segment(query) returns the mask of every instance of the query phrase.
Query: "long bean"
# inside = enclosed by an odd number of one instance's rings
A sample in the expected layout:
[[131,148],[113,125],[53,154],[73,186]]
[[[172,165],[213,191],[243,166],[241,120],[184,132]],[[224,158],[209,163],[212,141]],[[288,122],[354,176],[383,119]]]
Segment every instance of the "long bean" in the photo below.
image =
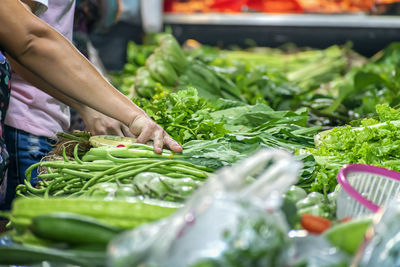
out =
[[[122,148],[92,148],[82,159],[78,157],[79,145],[74,146],[73,160],[66,156],[66,148],[63,147],[63,160],[55,161],[46,161],[40,162],[29,167],[26,171],[27,182],[25,184],[24,189],[20,188],[18,191],[21,195],[25,194],[44,195],[44,197],[63,195],[74,196],[81,195],[90,189],[94,184],[102,182],[112,182],[131,183],[135,176],[140,173],[145,171],[158,173],[165,176],[173,178],[184,178],[188,177],[194,180],[202,180],[208,176],[214,170],[207,167],[196,165],[183,159],[186,158],[181,154],[175,154],[165,149],[161,155],[154,153],[153,147],[141,144],[133,144]],[[37,188],[30,185],[31,173],[36,167],[46,167],[49,173],[37,175],[42,180]]]
[[82,180],[79,178],[75,178],[71,179],[69,182],[68,180],[66,187],[65,185],[65,189],[67,189],[73,187],[74,184],[75,186],[78,182],[81,186],[82,184]]
[[169,166],[169,169],[173,171],[176,171],[181,173],[185,173],[201,178],[206,178],[208,177],[208,173],[201,171],[196,170],[183,167],[179,166]]
[[38,189],[33,187],[29,181],[25,180],[24,179],[24,183],[28,190],[29,191],[35,193],[42,193],[46,190],[42,189]]
[[[121,158],[114,156],[110,153],[106,153],[105,155],[107,159],[117,163],[123,163],[132,162],[132,160],[138,159],[136,158]],[[151,159],[145,158],[150,161],[151,160],[155,162],[161,160],[159,159]],[[142,159],[144,158],[139,158]],[[165,160],[167,159],[162,159]]]
[[126,147],[122,148],[106,148],[108,149],[100,148],[92,148],[83,158],[84,161],[87,161],[87,157],[96,158],[96,155],[99,159],[103,159],[106,158],[106,154],[108,153],[115,157],[128,158],[159,158],[170,159],[171,157],[178,158],[183,156],[181,155],[177,155],[170,153],[157,154],[151,150],[129,149]]
[[75,179],[79,179],[81,178],[76,178],[76,176],[70,175],[61,175],[60,177],[53,180],[49,183],[48,184],[45,189],[46,189],[49,187],[51,187],[51,191],[49,191],[49,195],[50,193],[50,192],[59,190],[65,187],[71,180]]
[[132,162],[131,162],[119,165],[105,171],[96,175],[89,180],[82,188],[82,191],[85,190],[103,176],[111,174],[114,172],[123,168],[139,164],[135,161],[134,161]]
[[83,163],[80,159],[78,155],[78,153],[79,143],[75,145],[73,153],[74,159],[78,164],[83,164]]
[[25,175],[28,181],[30,181],[31,177],[31,173],[35,168],[45,166],[45,167],[49,167],[57,169],[62,169],[66,168],[71,169],[86,169],[92,171],[103,171],[113,167],[115,167],[115,165],[93,164],[78,164],[70,162],[71,163],[67,163],[63,161],[44,161],[32,165],[25,171]]
[[182,160],[180,160],[179,163],[180,164],[187,166],[192,167],[196,169],[197,169],[208,172],[213,172],[216,170],[214,169],[209,167],[198,165],[196,165],[190,162]]
[[133,158],[158,158],[171,159],[171,157],[178,157],[178,159],[180,155],[168,154],[158,154],[151,151],[136,150],[130,149],[122,149],[120,150],[112,150],[108,151],[111,155],[116,157]]
[[58,191],[52,195],[55,196],[53,197],[64,195],[62,194],[68,193],[68,191],[62,190]]
[[[145,150],[149,151],[153,151],[154,149],[153,147],[145,144],[135,143],[131,144],[129,144],[125,147],[128,149],[133,148],[131,147],[138,148],[143,148]],[[167,152],[169,150],[163,150],[163,153]]]
[[39,196],[29,191],[26,191],[26,194],[30,197],[40,198],[39,197]]
[[48,198],[49,196],[49,194],[53,187],[56,183],[56,181],[60,180],[64,177],[60,177],[62,178],[59,178],[55,180],[51,183],[49,185],[45,190],[44,193],[44,198]]
[[69,169],[62,169],[62,171],[60,172],[67,174],[73,175],[77,177],[88,179],[91,179],[94,175],[95,177],[95,174],[87,172],[82,171],[78,171]]
[[66,153],[66,148],[63,144],[62,149],[62,156],[65,162],[70,162]]
[[191,175],[178,173],[174,172],[169,172],[164,175],[171,178],[187,178],[198,179],[198,177],[195,177]]
[[56,172],[57,173],[52,172],[54,173],[39,174],[38,177],[38,178],[43,179],[48,179],[46,180],[56,178],[60,176],[60,173]]
[[118,175],[117,174],[117,178],[122,180],[123,179],[128,177],[133,176],[141,172],[147,171],[147,170],[152,168],[153,167],[164,165],[176,164],[178,162],[174,160],[170,160],[168,161],[162,161],[145,166],[136,170],[125,172],[127,173],[122,173]]

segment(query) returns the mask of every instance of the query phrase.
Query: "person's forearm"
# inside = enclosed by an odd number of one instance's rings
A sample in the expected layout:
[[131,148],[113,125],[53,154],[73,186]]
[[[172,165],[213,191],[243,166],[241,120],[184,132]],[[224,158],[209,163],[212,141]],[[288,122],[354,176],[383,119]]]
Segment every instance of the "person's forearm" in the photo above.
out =
[[79,113],[83,112],[86,106],[76,101],[50,85],[45,81],[29,70],[24,67],[14,60],[12,58],[8,57],[11,64],[12,69],[17,73],[24,79],[28,81],[29,80],[31,84],[53,97],[77,111]]
[[126,136],[131,137],[133,136],[130,132],[128,127],[123,125],[119,122],[108,117],[78,102],[62,93],[51,86],[46,82],[36,75],[15,61],[11,59],[10,62],[13,70],[26,80],[30,80],[31,84],[39,88],[43,91],[57,99],[67,105],[71,107],[80,114],[85,124],[87,130],[93,135],[99,135],[108,134],[120,136]]
[[[4,29],[0,30],[0,40],[1,44],[11,56],[16,61],[22,65],[26,66],[29,70],[51,86],[67,96],[78,102],[88,106],[120,121],[128,125],[134,120],[136,116],[144,112],[135,105],[126,97],[116,90],[91,64],[87,59],[82,56],[70,42],[53,29],[30,13],[26,9],[21,10],[22,5],[18,1],[12,0],[1,0],[5,2],[0,8],[0,17],[5,13],[17,10],[12,16],[8,16],[7,20],[13,20],[16,25],[13,25],[12,29]],[[63,75],[55,75],[59,70],[63,70]],[[10,21],[5,24],[2,24],[0,19],[0,24],[4,25],[10,25]],[[2,38],[7,36],[10,38]]]
[[13,70],[26,80],[30,80],[31,84],[39,88],[46,93],[57,99],[63,103],[74,109],[76,112],[80,114],[88,130],[93,134],[114,134],[122,136],[132,136],[127,129],[122,126],[115,121],[111,121],[112,119],[101,114],[85,105],[82,104],[67,96],[54,88],[42,79],[15,61],[11,59],[10,62]]

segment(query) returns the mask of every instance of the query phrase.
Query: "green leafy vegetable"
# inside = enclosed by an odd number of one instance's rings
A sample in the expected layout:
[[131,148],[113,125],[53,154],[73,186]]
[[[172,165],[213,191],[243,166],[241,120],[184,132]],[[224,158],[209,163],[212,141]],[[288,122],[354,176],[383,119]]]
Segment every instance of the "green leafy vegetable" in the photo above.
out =
[[188,88],[187,90],[178,91],[177,93],[171,93],[151,100],[151,101],[144,99],[139,104],[146,112],[151,117],[170,134],[170,136],[180,143],[182,144],[192,140],[210,140],[222,137],[229,132],[224,126],[224,121],[215,122],[210,114],[215,109],[203,98],[199,97],[196,89],[192,88]]
[[337,183],[336,178],[337,173],[344,164],[357,163],[368,164],[388,168],[393,170],[400,171],[400,142],[399,138],[400,133],[399,112],[391,108],[387,105],[379,105],[375,108],[378,114],[379,120],[367,119],[361,121],[362,128],[355,128],[348,126],[335,128],[327,132],[321,133],[315,149],[309,149],[309,151],[314,157],[317,164],[316,179],[312,186],[312,191],[329,192],[333,191]]

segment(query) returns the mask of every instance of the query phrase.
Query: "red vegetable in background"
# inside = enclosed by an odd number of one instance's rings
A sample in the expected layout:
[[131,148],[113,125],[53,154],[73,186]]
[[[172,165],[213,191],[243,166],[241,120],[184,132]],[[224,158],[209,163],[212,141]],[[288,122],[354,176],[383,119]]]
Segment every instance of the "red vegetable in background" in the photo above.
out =
[[311,233],[316,234],[320,234],[329,229],[331,225],[331,221],[328,219],[322,217],[316,216],[309,214],[303,214],[301,217],[301,226],[306,230]]

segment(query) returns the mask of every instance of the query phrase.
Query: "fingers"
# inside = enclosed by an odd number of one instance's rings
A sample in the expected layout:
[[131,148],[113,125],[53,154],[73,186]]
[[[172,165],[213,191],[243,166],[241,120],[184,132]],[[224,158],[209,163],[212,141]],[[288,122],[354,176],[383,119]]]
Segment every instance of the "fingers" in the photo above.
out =
[[[106,135],[125,136],[125,134],[123,131],[123,127],[124,127],[128,128],[120,122],[111,118],[104,116],[103,117],[99,117],[93,118],[86,123],[86,128],[94,135]],[[129,129],[128,132],[130,132]]]
[[163,145],[164,131],[161,129],[154,133],[154,139],[153,137],[154,145],[153,143],[154,148],[154,152],[158,154],[160,154],[162,153]]
[[121,130],[123,134],[123,136],[128,137],[136,137],[129,129],[128,127],[122,124],[121,125]]
[[178,153],[182,152],[182,147],[165,132],[164,129],[157,124],[149,117],[145,116],[134,119],[136,120],[130,124],[129,129],[132,134],[138,133],[137,143],[145,143],[150,140],[154,140],[154,151],[159,154],[162,153],[163,146],[167,147],[173,151]]
[[113,121],[106,123],[105,127],[106,129],[106,134],[113,135],[117,136],[124,137],[124,135],[121,128],[121,124],[117,121]]
[[121,128],[119,127],[114,129],[116,137],[117,136],[124,137],[125,136]]
[[139,143],[145,143],[151,139],[152,139],[153,134],[154,130],[153,127],[145,127],[139,135],[136,141]]
[[164,138],[164,144],[174,152],[179,153],[183,152],[182,151],[182,146],[168,135],[168,134],[165,133]]

